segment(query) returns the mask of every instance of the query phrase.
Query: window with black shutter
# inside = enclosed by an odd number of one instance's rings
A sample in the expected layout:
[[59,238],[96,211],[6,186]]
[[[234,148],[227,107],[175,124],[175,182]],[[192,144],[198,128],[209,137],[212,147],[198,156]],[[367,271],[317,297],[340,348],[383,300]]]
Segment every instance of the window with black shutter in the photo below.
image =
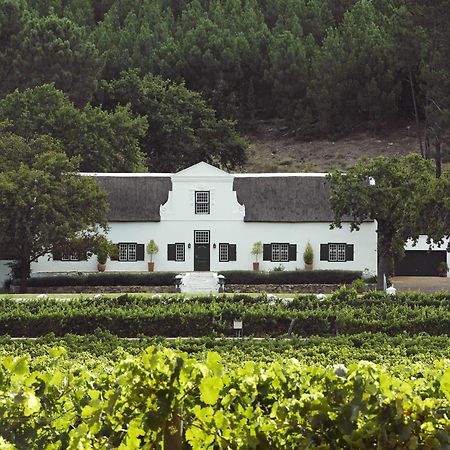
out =
[[121,242],[117,244],[118,248],[118,256],[117,260],[120,262],[129,262],[144,261],[144,244],[131,243],[129,242],[127,243]]
[[185,261],[185,243],[176,243],[172,244],[168,244],[167,249],[167,259],[170,261],[182,262]]
[[321,244],[320,249],[320,261],[337,262],[354,261],[354,244],[338,243],[329,243],[327,244]]
[[219,243],[219,262],[223,262],[236,261],[236,244],[223,243]]

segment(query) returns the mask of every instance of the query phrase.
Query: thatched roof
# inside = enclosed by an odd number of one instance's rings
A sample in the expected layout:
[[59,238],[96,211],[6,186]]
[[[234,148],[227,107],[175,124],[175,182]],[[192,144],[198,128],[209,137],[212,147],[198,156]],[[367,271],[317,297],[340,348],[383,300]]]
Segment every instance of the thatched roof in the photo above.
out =
[[[250,222],[330,222],[334,219],[329,203],[329,190],[326,179],[322,174],[235,174],[233,188],[236,192],[238,201],[245,206],[245,221]],[[109,221],[160,221],[160,205],[167,203],[169,191],[172,189],[171,174],[95,174],[97,178],[109,193],[110,209]]]
[[329,203],[329,188],[325,177],[321,175],[313,176],[309,175],[289,176],[254,176],[246,177],[243,173],[234,179],[234,189],[237,193],[237,198],[240,203],[245,205],[245,221],[250,222],[331,222],[334,216]]
[[160,205],[167,202],[169,192],[172,188],[170,176],[107,176],[103,176],[97,173],[97,178],[109,194],[110,210],[108,217],[108,221],[160,221]]

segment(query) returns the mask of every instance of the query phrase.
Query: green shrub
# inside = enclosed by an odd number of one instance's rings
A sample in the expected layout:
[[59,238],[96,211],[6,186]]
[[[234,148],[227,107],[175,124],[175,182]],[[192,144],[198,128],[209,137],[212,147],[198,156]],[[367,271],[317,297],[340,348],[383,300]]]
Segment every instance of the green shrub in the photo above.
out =
[[287,271],[255,272],[257,271],[238,271],[221,271],[220,274],[224,275],[226,284],[316,284],[342,284],[346,283],[350,284],[355,280],[361,277],[361,271],[329,270],[321,270],[307,271],[303,270]]
[[[47,287],[70,286],[170,286],[174,285],[174,278],[177,272],[112,272],[94,273],[80,273],[73,275],[59,275],[43,277],[34,277],[27,280],[27,287]],[[12,285],[19,285],[19,280],[13,280]]]

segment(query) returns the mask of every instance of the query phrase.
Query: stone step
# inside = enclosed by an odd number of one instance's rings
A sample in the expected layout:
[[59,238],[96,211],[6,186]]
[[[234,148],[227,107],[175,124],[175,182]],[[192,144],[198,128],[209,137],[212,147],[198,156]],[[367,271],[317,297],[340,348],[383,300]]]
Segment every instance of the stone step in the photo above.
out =
[[217,273],[211,272],[189,272],[184,274],[180,287],[182,293],[206,294],[213,293],[218,293],[219,289],[219,285],[217,275]]

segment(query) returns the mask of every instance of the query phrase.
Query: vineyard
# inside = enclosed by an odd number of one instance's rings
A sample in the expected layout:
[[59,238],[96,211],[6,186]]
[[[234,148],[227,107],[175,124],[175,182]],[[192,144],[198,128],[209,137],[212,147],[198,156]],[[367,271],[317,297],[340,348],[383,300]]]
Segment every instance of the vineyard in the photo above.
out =
[[[304,296],[280,298],[264,295],[253,297],[244,295],[209,297],[153,296],[84,297],[69,299],[19,299],[11,297],[0,299],[0,325],[3,336],[0,341],[0,448],[11,449],[190,449],[368,449],[444,449],[450,447],[450,294],[405,294],[392,298],[381,293],[368,293],[358,297],[353,290],[344,288],[327,298]],[[232,322],[235,317],[243,319],[245,338],[232,339]],[[192,337],[169,339],[162,337],[164,333]],[[10,337],[6,336],[39,336],[35,339]]]

